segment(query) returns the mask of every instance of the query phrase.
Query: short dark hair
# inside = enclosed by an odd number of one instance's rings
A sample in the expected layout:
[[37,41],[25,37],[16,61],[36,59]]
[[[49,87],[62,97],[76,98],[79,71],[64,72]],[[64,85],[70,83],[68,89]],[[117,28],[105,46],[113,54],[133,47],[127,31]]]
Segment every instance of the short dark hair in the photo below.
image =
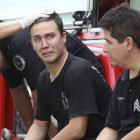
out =
[[128,3],[124,3],[120,5],[114,8],[113,8],[106,13],[101,19],[99,23],[99,26],[103,28],[105,30],[107,30],[111,32],[111,36],[117,39],[119,43],[122,43],[125,39],[125,38],[129,36],[132,37],[138,48],[140,49],[140,16],[140,12],[135,10],[131,8],[130,8]]
[[43,18],[43,17],[36,19],[34,23],[29,27],[29,31],[30,31],[33,25],[39,23],[43,21],[47,21],[54,20],[54,21],[56,24],[61,35],[63,35],[64,30],[63,27],[63,22],[61,17],[55,12],[52,14],[50,14],[50,17],[47,17]]

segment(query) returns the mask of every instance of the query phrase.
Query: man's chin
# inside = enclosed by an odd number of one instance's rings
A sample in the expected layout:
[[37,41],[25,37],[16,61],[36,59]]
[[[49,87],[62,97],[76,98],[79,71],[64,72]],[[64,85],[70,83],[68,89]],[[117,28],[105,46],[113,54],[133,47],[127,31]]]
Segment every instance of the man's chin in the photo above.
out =
[[111,62],[112,66],[118,66],[118,64],[112,61]]

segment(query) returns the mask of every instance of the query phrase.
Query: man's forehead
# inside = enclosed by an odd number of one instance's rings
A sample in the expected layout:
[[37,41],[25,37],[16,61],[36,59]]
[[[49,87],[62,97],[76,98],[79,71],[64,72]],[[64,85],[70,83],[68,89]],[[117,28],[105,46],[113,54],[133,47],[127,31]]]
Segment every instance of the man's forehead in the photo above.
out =
[[34,23],[32,27],[32,28],[35,27],[40,26],[42,27],[47,26],[51,26],[49,25],[53,26],[57,26],[57,25],[54,20],[50,20],[46,21],[41,21],[37,23]]
[[104,37],[105,39],[109,39],[110,37],[110,39],[114,37],[111,36],[111,31],[105,30],[104,31]]
[[[55,34],[56,33],[58,29],[57,26],[51,23],[47,24],[43,23],[43,24],[38,25],[40,26],[34,26],[31,30],[31,34],[34,36],[41,34],[47,34],[45,35],[50,34]],[[46,25],[43,25],[44,24]]]

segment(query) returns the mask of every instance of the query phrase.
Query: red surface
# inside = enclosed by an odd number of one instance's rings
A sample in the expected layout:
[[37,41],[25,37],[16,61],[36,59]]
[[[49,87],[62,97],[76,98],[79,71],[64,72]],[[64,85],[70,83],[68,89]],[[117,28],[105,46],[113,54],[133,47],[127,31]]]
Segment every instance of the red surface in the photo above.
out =
[[120,74],[124,69],[122,68],[112,66],[111,62],[108,57],[107,54],[106,55],[103,51],[103,44],[87,44],[87,48],[88,46],[92,52],[98,56],[98,57],[101,61],[104,69],[105,77],[105,78],[111,87],[113,90],[115,85],[115,84]]
[[5,81],[2,75],[0,73],[0,137],[1,135],[1,131],[3,128],[7,128],[11,130],[12,130],[13,126],[13,103],[9,87]]
[[5,125],[5,121],[6,111],[5,113],[6,107],[5,105],[6,101],[6,95],[5,97],[6,91],[6,83],[3,79],[2,75],[0,73],[0,133],[3,127],[4,129]]

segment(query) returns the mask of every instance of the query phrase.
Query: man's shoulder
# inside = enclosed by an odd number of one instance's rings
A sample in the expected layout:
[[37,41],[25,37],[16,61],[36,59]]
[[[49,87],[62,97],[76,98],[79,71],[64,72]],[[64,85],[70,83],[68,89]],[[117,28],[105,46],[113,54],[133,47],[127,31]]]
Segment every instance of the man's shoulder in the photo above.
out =
[[104,72],[102,64],[98,57],[82,42],[79,38],[69,33],[67,33],[67,38],[66,47],[68,51],[69,52],[73,54],[78,57],[83,58],[91,62],[94,66],[95,67],[102,73],[103,76],[104,74]]
[[92,63],[85,59],[77,57],[71,54],[69,54],[69,58],[68,58],[70,62],[69,65],[69,67],[68,72],[72,72],[71,73],[79,75],[81,73],[85,73],[89,72],[92,67],[93,67]]
[[22,44],[26,44],[27,41],[30,41],[30,37],[28,27],[26,30],[26,28],[23,30],[21,30],[17,32],[13,35],[12,34],[11,42],[10,40],[11,44],[13,43],[17,44],[16,43],[20,44],[24,43]]
[[116,83],[117,85],[123,83],[125,83],[123,82],[129,79],[129,70],[127,69],[125,69],[119,76]]
[[90,65],[91,67],[92,63],[91,62],[83,58],[78,57],[73,55],[74,54],[69,53],[69,59],[71,59],[72,66],[73,64],[75,68],[76,67],[86,67]]
[[37,84],[38,82],[38,87],[43,88],[41,89],[46,88],[47,84],[46,83],[48,82],[49,78],[49,73],[47,69],[44,69],[39,75],[38,81]]
[[31,43],[30,40],[28,29],[24,29],[24,30],[18,32],[14,34],[10,40],[9,44],[9,48],[7,49],[9,49],[8,53],[9,51],[9,55],[11,58],[9,59],[13,59],[13,57],[18,57],[16,56],[23,58],[25,62],[26,60],[30,61],[30,59],[28,59],[31,55],[33,59],[36,58],[36,54],[35,51],[34,51]]
[[120,91],[122,90],[122,87],[127,88],[127,86],[125,85],[127,85],[129,80],[127,79],[129,79],[128,75],[129,71],[128,69],[125,69],[119,76],[116,82],[114,89],[114,93],[118,95],[119,97],[121,93],[121,95],[125,92]]
[[39,79],[43,79],[49,76],[49,73],[47,69],[45,69],[41,71],[39,75]]
[[22,36],[23,37],[27,35],[28,37],[29,35],[29,29],[27,28],[24,29],[19,31],[13,34],[12,37],[17,37],[17,38]]

